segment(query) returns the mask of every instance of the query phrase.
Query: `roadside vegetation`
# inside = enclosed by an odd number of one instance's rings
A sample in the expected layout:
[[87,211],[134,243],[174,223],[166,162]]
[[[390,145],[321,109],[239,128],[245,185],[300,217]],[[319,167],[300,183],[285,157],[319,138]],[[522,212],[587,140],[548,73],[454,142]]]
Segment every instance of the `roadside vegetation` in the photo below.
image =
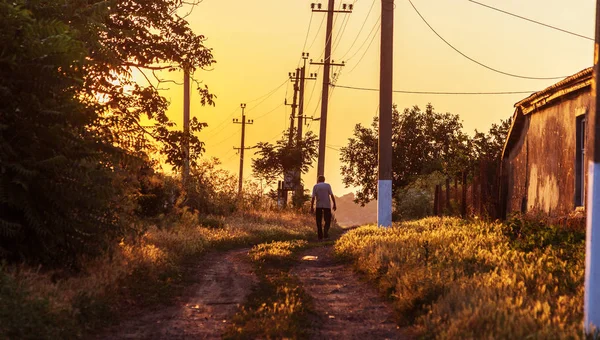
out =
[[[176,223],[165,219],[151,226],[138,238],[122,241],[111,253],[85,262],[80,273],[76,274],[57,269],[50,271],[23,265],[3,265],[0,271],[0,338],[21,339],[65,339],[78,338],[99,327],[115,322],[127,309],[138,306],[146,306],[169,302],[186,283],[186,264],[200,261],[206,252],[250,246],[272,240],[308,239],[314,235],[311,220],[290,212],[257,212],[238,213],[226,218],[220,217],[200,218],[198,214],[185,211]],[[274,251],[260,251],[255,247],[254,256],[261,257],[260,253],[278,254]],[[295,291],[291,289],[282,293],[293,299]],[[307,241],[293,241],[292,245],[305,245]]]
[[382,293],[393,301],[402,325],[415,327],[423,338],[449,339],[484,338],[521,339],[526,338],[553,339],[582,338],[584,259],[584,231],[580,229],[565,230],[564,227],[546,226],[538,222],[517,217],[505,224],[461,220],[454,218],[431,218],[395,224],[393,228],[385,229],[369,226],[359,228],[344,235],[334,246],[338,255],[354,262],[358,270],[377,283]]
[[[333,241],[314,243],[309,243],[305,239],[316,239],[316,234],[313,227],[308,238],[285,241],[268,242],[256,245],[249,251],[249,256],[255,268],[259,283],[248,297],[246,302],[234,317],[231,325],[224,335],[224,339],[305,339],[310,337],[311,331],[321,321],[315,311],[312,298],[302,287],[297,278],[289,273],[290,269],[299,261],[298,253],[306,248],[332,245]],[[342,229],[335,225],[330,230],[331,237],[335,239],[343,233]]]

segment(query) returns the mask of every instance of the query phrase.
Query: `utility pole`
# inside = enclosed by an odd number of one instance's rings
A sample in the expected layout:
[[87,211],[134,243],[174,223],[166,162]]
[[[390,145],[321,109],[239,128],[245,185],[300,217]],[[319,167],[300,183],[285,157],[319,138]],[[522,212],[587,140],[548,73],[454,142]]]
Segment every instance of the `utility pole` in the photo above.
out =
[[327,12],[327,21],[325,41],[325,59],[320,63],[313,63],[311,60],[311,64],[320,64],[324,66],[321,111],[320,123],[319,144],[318,164],[317,171],[318,176],[324,175],[326,142],[326,132],[329,94],[330,76],[330,68],[332,65],[337,66],[344,66],[344,64],[334,64],[331,59],[331,55],[333,32],[333,17],[334,13],[351,13],[353,8],[353,4],[343,4],[343,10],[334,10],[334,6],[335,0],[328,0],[328,10],[321,10],[321,4],[312,3],[311,8],[313,12]]
[[[302,162],[303,156],[302,144],[303,136],[303,127],[305,118],[304,115],[304,104],[305,82],[307,80],[316,80],[316,74],[310,74],[309,77],[306,77],[306,61],[309,57],[309,53],[302,52],[302,56],[303,62],[303,66],[300,70],[299,103],[299,108],[297,117],[298,119],[297,134],[296,138],[297,138],[296,144],[299,149],[298,157],[300,158],[299,161],[300,167]],[[296,197],[300,198],[303,194],[304,189],[303,189],[301,177],[301,170],[302,169],[298,168],[294,180],[296,184]]]
[[[294,73],[290,72],[289,74],[290,80],[294,81],[294,91],[292,107],[292,111],[290,117],[290,127],[289,132],[288,145],[292,145],[294,132],[294,120],[296,117],[296,110],[298,106],[297,102],[298,98],[299,87],[300,75],[300,70],[298,67]],[[290,105],[287,102],[286,105]]]
[[600,205],[600,115],[597,111],[600,107],[600,89],[598,85],[600,74],[599,64],[600,52],[600,0],[596,2],[596,21],[594,63],[592,86],[592,96],[588,120],[588,132],[586,156],[588,154],[588,194],[585,208],[587,216],[586,221],[587,226],[586,235],[586,257],[584,303],[584,325],[585,331],[589,336],[600,330]]
[[379,169],[378,178],[378,226],[383,227],[391,227],[392,223],[392,108],[393,102],[392,98],[393,90],[393,42],[394,14],[394,0],[382,0],[381,31],[380,84],[379,139],[379,150],[378,165]]
[[189,177],[190,169],[190,154],[189,150],[190,132],[189,124],[190,118],[190,76],[189,69],[185,68],[184,73],[184,105],[183,120],[184,136],[183,143],[184,161],[182,175],[182,181],[185,188]]
[[244,150],[249,149],[245,147],[245,128],[246,124],[253,124],[253,120],[246,120],[246,117],[244,111],[247,105],[243,102],[240,106],[242,110],[242,117],[241,121],[236,118],[232,120],[234,124],[242,124],[241,139],[241,144],[240,148],[233,148],[239,150],[240,156],[239,182],[238,187],[238,194],[241,198],[242,193],[243,177],[244,151]]
[[302,140],[303,132],[303,122],[307,119],[304,115],[304,105],[305,83],[306,80],[317,80],[317,73],[310,73],[307,78],[306,73],[306,61],[309,57],[309,53],[302,52],[302,57],[304,61],[304,64],[300,72],[300,84],[299,95],[300,97],[299,102],[299,106],[297,136],[297,140],[298,146]]

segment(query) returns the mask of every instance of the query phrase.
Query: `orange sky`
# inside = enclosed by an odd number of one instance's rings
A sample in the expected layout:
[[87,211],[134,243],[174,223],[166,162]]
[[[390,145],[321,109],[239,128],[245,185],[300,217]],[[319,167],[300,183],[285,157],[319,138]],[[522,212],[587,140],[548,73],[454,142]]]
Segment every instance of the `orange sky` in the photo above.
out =
[[[240,116],[240,103],[247,103],[246,118],[255,120],[254,125],[247,126],[246,145],[250,146],[261,141],[276,141],[289,122],[290,108],[282,105],[286,97],[291,102],[293,92],[291,83],[287,82],[266,99],[254,100],[270,92],[286,81],[288,73],[297,67],[302,52],[309,52],[314,59],[320,59],[324,49],[325,32],[324,13],[314,13],[311,20],[310,0],[274,0],[252,1],[204,0],[188,18],[194,31],[207,37],[206,45],[214,49],[215,63],[213,71],[199,71],[196,76],[204,81],[217,96],[216,107],[201,107],[197,95],[192,98],[192,115],[210,125],[198,136],[206,142],[206,157],[218,156],[223,162],[223,167],[237,174],[240,161],[233,148],[240,145],[240,125],[231,122]],[[492,67],[510,73],[536,77],[568,76],[592,65],[593,42],[536,25],[480,6],[465,0],[412,0],[415,6],[439,34],[468,56]],[[469,92],[540,90],[558,81],[520,79],[492,72],[464,58],[441,41],[422,21],[407,0],[396,0],[394,90]],[[333,59],[348,64],[342,69],[334,68],[340,74],[337,85],[377,88],[379,73],[379,34],[375,35],[380,12],[380,0],[356,0],[353,14],[338,14],[334,30]],[[378,93],[336,88],[330,98],[325,175],[338,196],[351,190],[342,185],[338,148],[345,145],[356,123],[369,124],[377,113]],[[394,94],[394,101],[401,108],[432,103],[437,110],[459,114],[468,133],[478,130],[487,130],[492,123],[510,117],[513,112],[513,104],[528,95],[465,96],[453,95],[418,95]],[[594,0],[561,1],[557,0],[480,0],[489,5],[590,37],[594,31]],[[171,102],[169,116],[181,127],[183,88],[171,84],[171,89],[163,93]],[[320,76],[317,81],[307,82],[306,113],[319,115],[320,96],[322,80]],[[309,188],[316,174],[315,169],[303,177]],[[250,160],[247,156],[243,177],[251,176]],[[318,132],[318,121],[309,126],[312,131]],[[322,74],[321,68],[314,66],[309,71]],[[176,79],[183,75],[169,74]]]

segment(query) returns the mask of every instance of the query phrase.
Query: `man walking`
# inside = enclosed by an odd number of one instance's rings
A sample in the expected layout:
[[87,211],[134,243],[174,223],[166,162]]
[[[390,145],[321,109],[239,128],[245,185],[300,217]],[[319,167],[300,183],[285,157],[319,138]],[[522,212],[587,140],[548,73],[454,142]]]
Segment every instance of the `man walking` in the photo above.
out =
[[[318,239],[320,240],[329,238],[328,234],[330,227],[332,215],[330,197],[333,204],[333,211],[336,211],[336,205],[335,198],[332,192],[331,186],[327,183],[325,183],[325,177],[321,175],[318,178],[318,183],[313,188],[311,204],[311,213],[314,213],[314,204],[316,198],[316,221],[318,233]],[[323,235],[322,220],[323,216],[325,220],[324,233]]]

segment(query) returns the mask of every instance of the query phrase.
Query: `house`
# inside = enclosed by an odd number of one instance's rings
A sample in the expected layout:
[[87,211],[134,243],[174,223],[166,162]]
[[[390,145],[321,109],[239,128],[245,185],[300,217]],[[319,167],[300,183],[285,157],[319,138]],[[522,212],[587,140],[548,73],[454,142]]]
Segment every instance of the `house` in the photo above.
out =
[[585,204],[585,182],[587,170],[585,163],[586,117],[591,101],[592,68],[588,68],[524,99],[516,103],[511,127],[503,149],[502,163],[500,201],[503,205],[504,217],[514,212],[531,213],[541,212],[550,216],[566,216]]

